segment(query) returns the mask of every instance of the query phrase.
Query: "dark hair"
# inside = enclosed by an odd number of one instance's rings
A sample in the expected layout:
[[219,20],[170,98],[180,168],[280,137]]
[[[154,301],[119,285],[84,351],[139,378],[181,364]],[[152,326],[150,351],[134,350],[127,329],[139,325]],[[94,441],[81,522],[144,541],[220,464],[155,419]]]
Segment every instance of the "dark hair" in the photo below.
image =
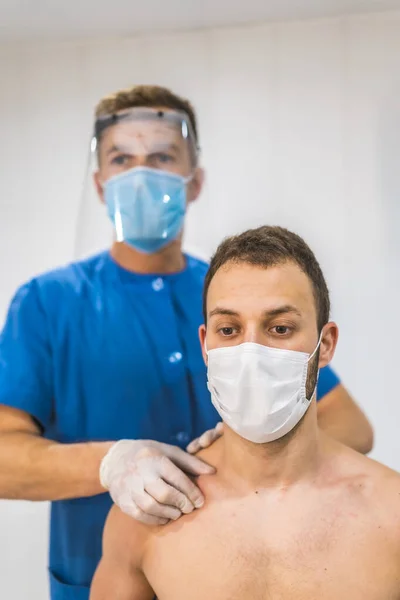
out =
[[127,89],[121,90],[103,98],[98,104],[95,110],[95,115],[96,119],[105,115],[110,115],[126,109],[139,107],[156,108],[165,108],[183,111],[187,115],[192,128],[196,144],[198,146],[198,136],[197,121],[195,111],[191,103],[187,100],[175,94],[167,88],[153,85],[138,85]]
[[301,237],[284,228],[276,226],[263,226],[256,229],[248,230],[239,235],[227,238],[221,243],[211,260],[208,272],[205,279],[203,294],[203,309],[205,324],[207,320],[207,294],[211,281],[219,269],[227,263],[245,263],[266,268],[289,262],[295,263],[308,277],[312,284],[317,313],[317,321],[319,332],[329,320],[330,310],[330,302],[329,293],[326,282],[319,264],[310,248]]

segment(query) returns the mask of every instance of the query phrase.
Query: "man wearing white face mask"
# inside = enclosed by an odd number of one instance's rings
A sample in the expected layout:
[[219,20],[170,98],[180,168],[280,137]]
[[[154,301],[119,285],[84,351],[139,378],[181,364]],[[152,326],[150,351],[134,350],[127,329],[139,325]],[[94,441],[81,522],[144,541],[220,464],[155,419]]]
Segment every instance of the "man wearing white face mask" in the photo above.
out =
[[263,227],[223,241],[212,260],[204,288],[204,325],[199,329],[204,358],[208,366],[208,382],[213,404],[225,423],[225,435],[199,456],[217,468],[215,474],[200,476],[197,482],[206,497],[205,507],[195,515],[188,515],[162,528],[150,528],[131,521],[116,506],[112,509],[104,532],[103,557],[92,584],[91,600],[151,600],[155,593],[160,600],[253,600],[257,599],[302,600],[316,599],[389,600],[400,597],[400,475],[331,439],[318,429],[315,396],[319,370],[332,360],[338,336],[337,326],[329,320],[330,306],[328,288],[316,258],[302,239],[281,227]]

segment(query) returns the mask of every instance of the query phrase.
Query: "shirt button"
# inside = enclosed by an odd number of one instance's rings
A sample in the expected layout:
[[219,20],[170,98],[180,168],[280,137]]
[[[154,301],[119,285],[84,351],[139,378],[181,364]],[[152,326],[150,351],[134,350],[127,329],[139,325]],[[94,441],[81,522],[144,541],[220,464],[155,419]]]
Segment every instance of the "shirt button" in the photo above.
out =
[[173,352],[169,357],[169,361],[172,365],[173,364],[180,362],[182,358],[182,353],[180,352]]
[[159,291],[163,289],[164,285],[163,279],[162,278],[158,278],[154,280],[153,279],[152,286],[154,291]]
[[187,432],[179,432],[176,436],[176,441],[177,439],[178,443],[184,444],[188,444],[190,440],[190,438]]

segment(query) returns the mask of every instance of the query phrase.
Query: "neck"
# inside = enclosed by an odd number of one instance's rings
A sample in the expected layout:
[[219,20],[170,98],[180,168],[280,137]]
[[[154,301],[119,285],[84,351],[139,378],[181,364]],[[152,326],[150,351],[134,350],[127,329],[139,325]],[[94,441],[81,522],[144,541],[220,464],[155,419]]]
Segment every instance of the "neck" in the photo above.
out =
[[230,481],[242,482],[247,487],[255,488],[260,487],[287,487],[299,481],[313,478],[318,470],[321,460],[322,452],[318,432],[316,413],[316,402],[313,401],[307,412],[297,427],[282,438],[273,442],[262,444],[256,444],[246,440],[225,426],[225,432],[222,438],[222,451],[221,462],[225,472]]
[[182,250],[180,240],[174,240],[171,244],[154,254],[146,254],[139,252],[124,242],[114,242],[111,251],[111,256],[118,265],[129,271],[141,274],[169,274],[178,272],[183,270],[185,266],[185,259]]

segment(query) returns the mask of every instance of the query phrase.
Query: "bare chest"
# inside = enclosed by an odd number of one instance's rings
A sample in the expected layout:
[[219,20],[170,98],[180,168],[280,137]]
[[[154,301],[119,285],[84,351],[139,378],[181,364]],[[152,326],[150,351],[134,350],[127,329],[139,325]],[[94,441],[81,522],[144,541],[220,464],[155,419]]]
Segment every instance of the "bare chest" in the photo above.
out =
[[144,565],[146,576],[160,600],[294,600],[317,598],[321,600],[335,600],[339,598],[357,600],[400,600],[400,574],[397,574],[391,550],[379,525],[367,515],[363,515],[350,508],[328,503],[325,507],[295,506],[264,505],[256,498],[251,500],[216,503],[169,526],[151,541]]

